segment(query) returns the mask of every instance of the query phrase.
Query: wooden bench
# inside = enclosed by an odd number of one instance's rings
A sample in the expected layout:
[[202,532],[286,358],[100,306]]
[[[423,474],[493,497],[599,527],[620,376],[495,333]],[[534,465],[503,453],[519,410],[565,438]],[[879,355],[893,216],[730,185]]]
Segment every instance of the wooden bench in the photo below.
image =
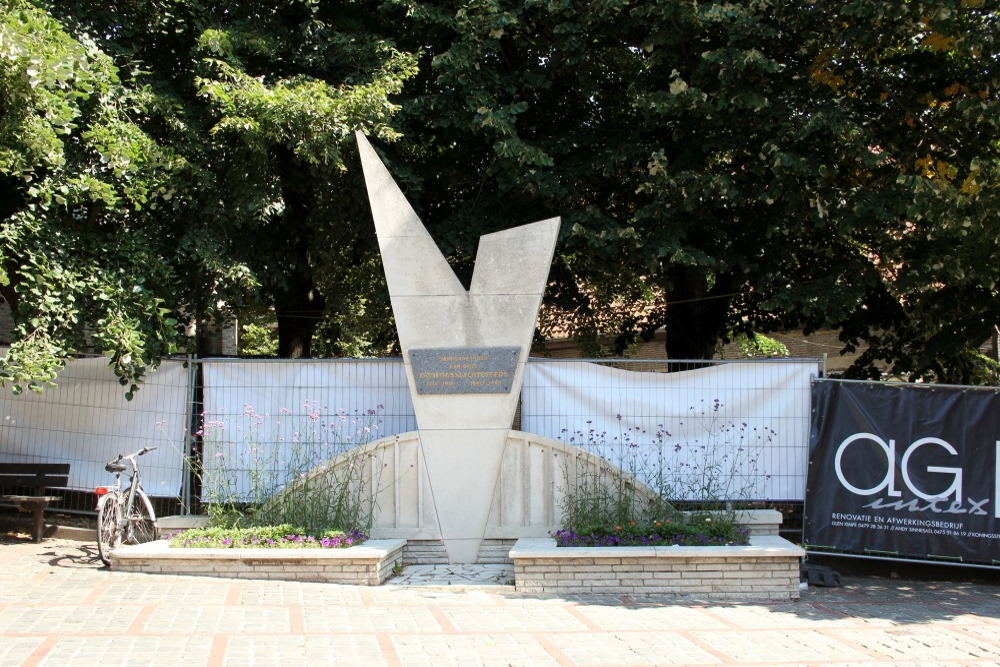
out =
[[59,501],[62,497],[44,495],[46,489],[51,488],[65,487],[68,483],[70,464],[34,463],[0,463],[0,491],[26,492],[31,495],[9,494],[0,493],[0,502],[11,503],[19,510],[32,513],[32,537],[36,543],[41,542],[44,531],[43,513],[49,504]]

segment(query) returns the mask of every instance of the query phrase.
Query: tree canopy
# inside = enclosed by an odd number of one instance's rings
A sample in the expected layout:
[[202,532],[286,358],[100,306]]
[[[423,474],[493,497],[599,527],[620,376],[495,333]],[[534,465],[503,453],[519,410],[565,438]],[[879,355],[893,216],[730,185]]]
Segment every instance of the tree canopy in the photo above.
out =
[[676,2],[672,0],[379,0],[218,0],[88,1],[2,0],[5,10],[0,27],[0,288],[17,319],[17,341],[0,366],[0,380],[17,386],[49,380],[63,357],[89,344],[107,351],[122,380],[131,386],[160,355],[184,343],[183,325],[228,308],[274,308],[282,356],[371,352],[393,335],[363,188],[350,137],[358,127],[371,135],[459,274],[468,279],[480,234],[559,214],[564,221],[541,330],[564,329],[586,343],[611,333],[621,349],[665,326],[670,358],[706,358],[731,336],[791,328],[838,327],[846,349],[866,346],[851,374],[872,378],[885,368],[909,379],[975,383],[990,378],[977,349],[999,323],[996,254],[999,171],[997,9],[980,0],[763,0]]
[[403,159],[420,178],[413,186],[462,262],[478,232],[536,216],[562,214],[566,223],[550,297],[556,323],[580,333],[617,332],[622,346],[665,325],[670,358],[705,358],[733,334],[791,328],[841,327],[846,347],[868,346],[852,373],[876,376],[876,362],[910,378],[976,382],[976,346],[988,338],[998,319],[994,266],[989,261],[997,235],[997,12],[983,3],[850,1],[824,3],[759,0],[740,2],[512,2],[468,3],[397,1],[397,21],[418,25],[402,48],[421,53],[421,73],[406,87]]
[[68,355],[95,347],[109,354],[116,372],[132,392],[146,369],[185,342],[184,326],[235,306],[274,307],[281,326],[280,351],[286,356],[307,356],[325,299],[315,284],[317,274],[350,284],[360,279],[322,268],[325,261],[361,267],[372,253],[357,250],[371,244],[351,221],[360,214],[359,183],[347,177],[343,152],[358,127],[382,139],[394,137],[387,120],[396,107],[387,99],[412,71],[412,59],[378,40],[366,40],[332,3],[256,2],[50,3],[4,0],[0,68],[0,173],[4,174],[0,282],[17,324],[16,341],[0,366],[0,380],[18,389],[50,381]]
[[178,252],[198,230],[164,224],[165,216],[176,215],[189,203],[178,192],[177,182],[199,179],[197,171],[172,146],[159,144],[142,128],[143,121],[156,112],[157,100],[148,88],[123,86],[116,65],[92,40],[75,38],[41,9],[21,0],[4,0],[0,21],[0,275],[0,293],[12,309],[17,328],[15,343],[0,362],[0,381],[19,389],[49,382],[66,357],[89,343],[108,352],[114,371],[131,392],[146,370],[177,347],[178,270],[199,260]]

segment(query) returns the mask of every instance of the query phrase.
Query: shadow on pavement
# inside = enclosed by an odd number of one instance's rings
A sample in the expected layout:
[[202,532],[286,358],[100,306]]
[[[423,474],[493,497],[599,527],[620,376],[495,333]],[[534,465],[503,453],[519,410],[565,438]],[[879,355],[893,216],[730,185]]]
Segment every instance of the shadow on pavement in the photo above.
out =
[[43,552],[42,555],[51,557],[47,562],[54,567],[69,567],[106,568],[99,557],[96,544],[84,543],[63,542],[60,547]]

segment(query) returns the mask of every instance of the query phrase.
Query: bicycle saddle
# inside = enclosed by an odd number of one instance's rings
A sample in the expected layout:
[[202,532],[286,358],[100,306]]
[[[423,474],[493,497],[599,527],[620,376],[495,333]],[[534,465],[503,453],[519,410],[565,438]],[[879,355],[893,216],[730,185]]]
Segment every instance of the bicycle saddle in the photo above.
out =
[[124,464],[113,461],[106,464],[105,468],[107,472],[114,473],[120,473],[125,471],[129,468]]

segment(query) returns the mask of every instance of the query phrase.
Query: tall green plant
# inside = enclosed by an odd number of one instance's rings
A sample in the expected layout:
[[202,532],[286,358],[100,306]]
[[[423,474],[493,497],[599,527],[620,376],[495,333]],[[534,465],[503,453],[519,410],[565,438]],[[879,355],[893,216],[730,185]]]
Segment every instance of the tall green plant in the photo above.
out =
[[759,461],[764,448],[777,434],[771,429],[720,417],[721,402],[715,400],[692,408],[688,419],[678,419],[671,433],[662,424],[654,434],[648,434],[640,428],[622,429],[614,436],[589,427],[585,430],[563,431],[565,441],[594,456],[576,456],[564,466],[565,483],[561,505],[563,526],[578,532],[609,525],[649,525],[679,518],[675,504],[684,503],[696,508],[694,520],[702,520],[711,512],[714,520],[732,523],[738,507],[759,497],[761,484],[770,476],[760,469]]
[[303,406],[304,412],[295,416],[285,408],[277,415],[262,415],[249,406],[229,424],[219,420],[206,421],[203,430],[205,463],[202,474],[203,494],[214,526],[260,526],[288,524],[316,533],[331,530],[353,530],[364,533],[370,532],[376,507],[375,498],[383,465],[380,452],[366,447],[378,432],[378,409],[352,413],[341,410],[329,413],[315,401],[307,401]]
[[594,456],[579,455],[567,460],[563,468],[564,482],[560,505],[563,526],[581,533],[588,533],[610,525],[626,525],[643,524],[659,520],[676,520],[677,513],[664,495],[648,484],[647,461],[644,456],[640,456],[627,434],[610,438],[591,429],[567,435],[567,441]]

